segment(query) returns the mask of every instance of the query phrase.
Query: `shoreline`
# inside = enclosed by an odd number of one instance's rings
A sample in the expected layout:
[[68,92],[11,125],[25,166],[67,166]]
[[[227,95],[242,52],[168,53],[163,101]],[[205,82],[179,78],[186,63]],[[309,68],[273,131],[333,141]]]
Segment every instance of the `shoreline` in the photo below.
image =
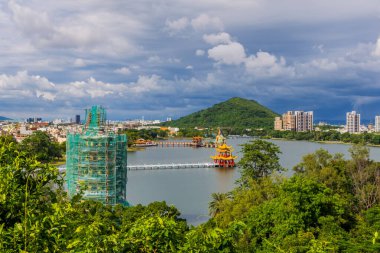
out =
[[[336,144],[349,145],[353,145],[356,144],[351,142],[335,141],[323,141],[305,140],[288,139],[284,138],[268,138],[266,139],[273,140],[291,141],[304,141],[316,143],[325,144]],[[376,147],[380,147],[380,144],[370,144],[368,143],[363,146]]]

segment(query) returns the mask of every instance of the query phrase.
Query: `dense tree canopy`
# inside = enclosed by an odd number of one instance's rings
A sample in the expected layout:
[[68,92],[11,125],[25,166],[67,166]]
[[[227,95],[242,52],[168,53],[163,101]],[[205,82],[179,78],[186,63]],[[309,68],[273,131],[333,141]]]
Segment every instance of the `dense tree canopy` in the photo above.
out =
[[35,131],[29,136],[24,139],[21,143],[21,149],[28,154],[32,156],[35,156],[37,160],[46,163],[62,157],[62,148],[57,142],[53,141],[51,136],[45,132],[39,131]]
[[294,175],[288,178],[272,172],[282,170],[278,163],[279,148],[271,143],[260,141],[247,144],[242,171],[242,179],[236,188],[228,193],[214,193],[210,205],[211,219],[206,223],[190,228],[176,208],[163,202],[155,202],[146,206],[138,205],[132,207],[116,206],[106,206],[98,202],[82,200],[80,194],[69,200],[63,186],[63,180],[57,169],[47,163],[43,163],[20,148],[13,138],[0,136],[0,252],[306,252],[380,252],[380,164],[370,159],[368,149],[362,146],[353,146],[351,150],[351,159],[345,160],[341,154],[333,155],[322,149],[303,157],[301,161],[294,169]]

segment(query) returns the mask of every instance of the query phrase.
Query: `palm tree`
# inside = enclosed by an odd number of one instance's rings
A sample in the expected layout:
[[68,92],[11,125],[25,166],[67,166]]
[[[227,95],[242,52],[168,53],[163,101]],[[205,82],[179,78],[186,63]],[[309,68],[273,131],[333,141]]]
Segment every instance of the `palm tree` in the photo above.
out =
[[213,193],[212,196],[212,200],[209,204],[209,215],[213,217],[214,217],[222,211],[223,207],[223,202],[228,199],[228,195],[225,193]]

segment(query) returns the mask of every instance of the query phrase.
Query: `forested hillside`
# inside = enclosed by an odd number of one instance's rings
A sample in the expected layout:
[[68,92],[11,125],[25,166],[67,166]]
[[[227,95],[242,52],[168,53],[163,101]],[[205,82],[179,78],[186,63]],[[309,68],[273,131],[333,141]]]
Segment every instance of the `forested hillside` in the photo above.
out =
[[196,112],[176,120],[169,122],[165,122],[164,125],[167,125],[179,127],[222,127],[255,128],[273,128],[274,117],[279,116],[274,112],[253,100],[249,100],[235,97],[221,103],[213,105],[212,107]]

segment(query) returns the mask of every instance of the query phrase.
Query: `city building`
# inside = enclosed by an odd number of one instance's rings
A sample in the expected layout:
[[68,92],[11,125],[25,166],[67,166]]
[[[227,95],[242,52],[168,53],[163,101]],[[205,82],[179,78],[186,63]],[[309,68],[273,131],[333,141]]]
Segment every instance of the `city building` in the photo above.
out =
[[287,130],[296,131],[296,118],[294,111],[288,111],[282,115],[283,126],[283,130]]
[[39,118],[35,117],[33,118],[27,118],[26,121],[28,123],[35,123],[43,121],[42,120],[42,118]]
[[380,132],[380,116],[375,116],[375,124],[374,128],[375,132]]
[[127,205],[126,196],[127,174],[127,138],[125,134],[118,134],[106,128],[106,112],[104,108],[100,106],[95,106],[86,110],[85,123],[81,132],[68,133],[66,145],[66,175],[67,187],[70,198],[82,191],[83,199],[90,199],[102,202],[103,204],[114,205],[119,203]]
[[359,133],[360,131],[360,114],[356,113],[356,111],[351,111],[353,112],[347,112],[346,115],[346,131],[349,133]]
[[274,128],[274,130],[283,130],[283,122],[281,118],[282,117],[275,117]]
[[296,129],[297,132],[310,131],[314,130],[313,129],[313,112],[311,111],[307,112],[301,111],[295,111]]
[[275,130],[287,130],[300,132],[305,131],[312,131],[313,129],[313,112],[311,111],[306,112],[302,111],[288,111],[282,115],[282,120],[279,116],[275,118],[274,127]]
[[80,115],[76,115],[75,119],[75,123],[78,124],[82,123],[81,122],[80,119]]

